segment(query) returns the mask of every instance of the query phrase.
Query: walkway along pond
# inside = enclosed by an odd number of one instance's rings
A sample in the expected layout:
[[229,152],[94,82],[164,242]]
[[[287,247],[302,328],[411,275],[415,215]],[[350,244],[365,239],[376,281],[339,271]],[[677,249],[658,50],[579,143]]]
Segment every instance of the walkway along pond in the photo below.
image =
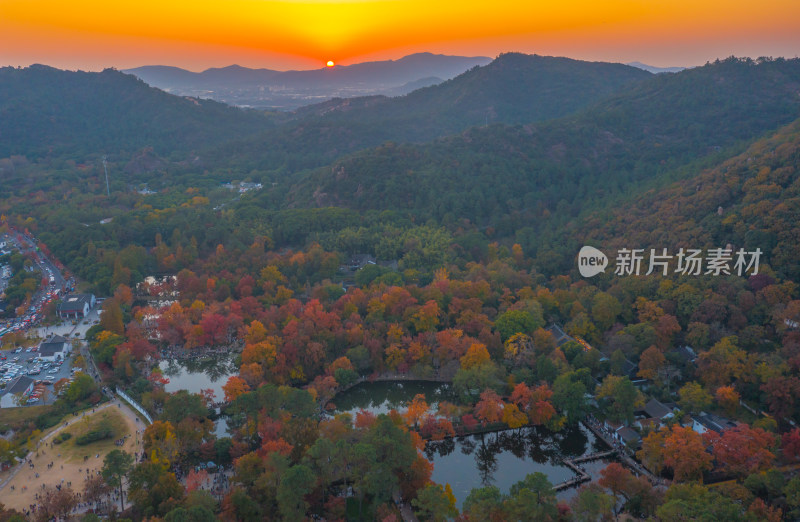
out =
[[[496,486],[505,494],[513,484],[523,479],[526,475],[537,471],[546,474],[557,490],[559,499],[567,500],[575,494],[575,486],[599,475],[599,471],[615,458],[607,444],[582,425],[565,428],[557,433],[540,426],[508,429],[454,437],[439,441],[430,441],[426,444],[425,455],[434,464],[433,481],[442,484],[449,483],[453,489],[459,509],[471,490],[490,485]],[[380,382],[382,381],[360,383],[334,397],[333,402],[335,408],[331,413],[356,412],[361,409],[377,414],[386,413],[393,408],[401,412],[417,393],[423,393],[433,410],[441,400],[453,401],[451,387],[448,383],[424,381]]]

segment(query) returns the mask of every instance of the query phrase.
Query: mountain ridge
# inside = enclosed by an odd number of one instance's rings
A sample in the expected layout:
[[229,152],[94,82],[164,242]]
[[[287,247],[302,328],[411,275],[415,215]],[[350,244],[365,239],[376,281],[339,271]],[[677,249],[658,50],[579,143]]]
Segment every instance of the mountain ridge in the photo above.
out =
[[[721,155],[738,154],[747,144],[800,117],[800,59],[757,62],[731,59],[671,75],[656,75],[575,114],[535,124],[475,126],[466,132],[423,144],[385,144],[344,157],[328,165],[286,180],[287,191],[281,196],[289,208],[341,206],[359,211],[396,210],[423,222],[430,219],[453,224],[464,220],[479,226],[492,227],[501,237],[513,231],[524,250],[534,256],[554,244],[573,245],[574,237],[566,235],[559,241],[557,232],[587,205],[606,205],[628,191]],[[550,264],[560,269],[568,265],[574,252],[567,248],[559,261],[551,258]]]
[[372,61],[349,65],[340,65],[315,69],[279,71],[268,69],[255,69],[234,65],[218,68],[210,68],[197,73],[170,66],[144,66],[121,71],[136,76],[150,85],[176,94],[209,97],[229,104],[290,109],[318,102],[321,98],[378,94],[391,94],[404,85],[413,83],[425,78],[436,77],[445,80],[456,76],[476,65],[486,65],[492,58],[478,56],[470,57],[417,53],[395,60]]
[[606,97],[630,85],[649,78],[652,74],[621,64],[589,62],[557,57],[504,53],[486,66],[475,67],[450,80],[394,98],[379,96],[334,99],[298,109],[293,120],[284,126],[244,140],[237,146],[237,153],[255,157],[258,150],[261,158],[251,166],[258,169],[284,164],[291,170],[321,166],[343,155],[390,141],[422,143],[437,138],[463,132],[471,127],[496,123],[527,123],[566,116]]
[[636,67],[641,69],[655,74],[668,73],[674,73],[682,71],[688,68],[686,67],[660,67],[649,65],[641,62],[636,61],[632,62],[629,62],[625,65]]
[[115,153],[153,147],[158,154],[202,149],[225,140],[246,136],[269,127],[271,123],[264,115],[245,111],[213,101],[175,96],[149,86],[132,76],[110,69],[100,72],[64,71],[46,66],[36,65],[20,69],[9,67],[0,68],[0,156],[72,152]]

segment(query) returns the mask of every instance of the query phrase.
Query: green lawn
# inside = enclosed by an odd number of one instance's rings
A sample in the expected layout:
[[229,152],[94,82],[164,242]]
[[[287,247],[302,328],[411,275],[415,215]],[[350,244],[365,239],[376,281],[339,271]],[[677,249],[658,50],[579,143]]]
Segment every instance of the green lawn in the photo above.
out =
[[[70,426],[64,429],[73,436],[58,446],[60,452],[67,460],[83,460],[83,456],[89,456],[93,454],[104,453],[116,448],[115,440],[123,438],[129,431],[124,415],[115,409],[108,408],[102,411],[70,422]],[[104,424],[109,425],[113,433],[111,437],[84,445],[76,445],[76,438],[102,426]]]
[[0,426],[5,425],[12,427],[19,424],[32,421],[40,415],[52,410],[53,406],[51,405],[34,405],[36,406],[31,406],[0,409]]

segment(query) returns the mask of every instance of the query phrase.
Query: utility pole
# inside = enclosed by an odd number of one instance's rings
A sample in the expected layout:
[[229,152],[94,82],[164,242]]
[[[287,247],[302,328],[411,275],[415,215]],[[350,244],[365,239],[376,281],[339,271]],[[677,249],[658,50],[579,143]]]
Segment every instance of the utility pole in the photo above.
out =
[[108,175],[106,157],[104,154],[103,159],[103,165],[105,173],[105,177],[107,188],[107,195],[110,199],[110,192]]

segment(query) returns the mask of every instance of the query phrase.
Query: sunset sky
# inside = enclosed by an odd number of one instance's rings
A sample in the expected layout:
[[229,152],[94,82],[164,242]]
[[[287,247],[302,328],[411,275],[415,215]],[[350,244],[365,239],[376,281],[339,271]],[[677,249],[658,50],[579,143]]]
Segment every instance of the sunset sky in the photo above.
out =
[[800,0],[599,0],[521,1],[360,0],[346,1],[318,0],[279,1],[265,0],[107,0],[0,0],[0,65],[27,65],[37,62],[68,69],[99,70],[108,67],[126,68],[152,64],[173,65],[195,70],[232,64],[277,69],[305,69],[323,67],[328,59],[342,65],[368,60],[398,58],[414,52],[426,51],[447,54],[495,56],[501,52],[516,51],[603,61],[639,61],[658,66],[695,65],[726,56],[800,56]]

